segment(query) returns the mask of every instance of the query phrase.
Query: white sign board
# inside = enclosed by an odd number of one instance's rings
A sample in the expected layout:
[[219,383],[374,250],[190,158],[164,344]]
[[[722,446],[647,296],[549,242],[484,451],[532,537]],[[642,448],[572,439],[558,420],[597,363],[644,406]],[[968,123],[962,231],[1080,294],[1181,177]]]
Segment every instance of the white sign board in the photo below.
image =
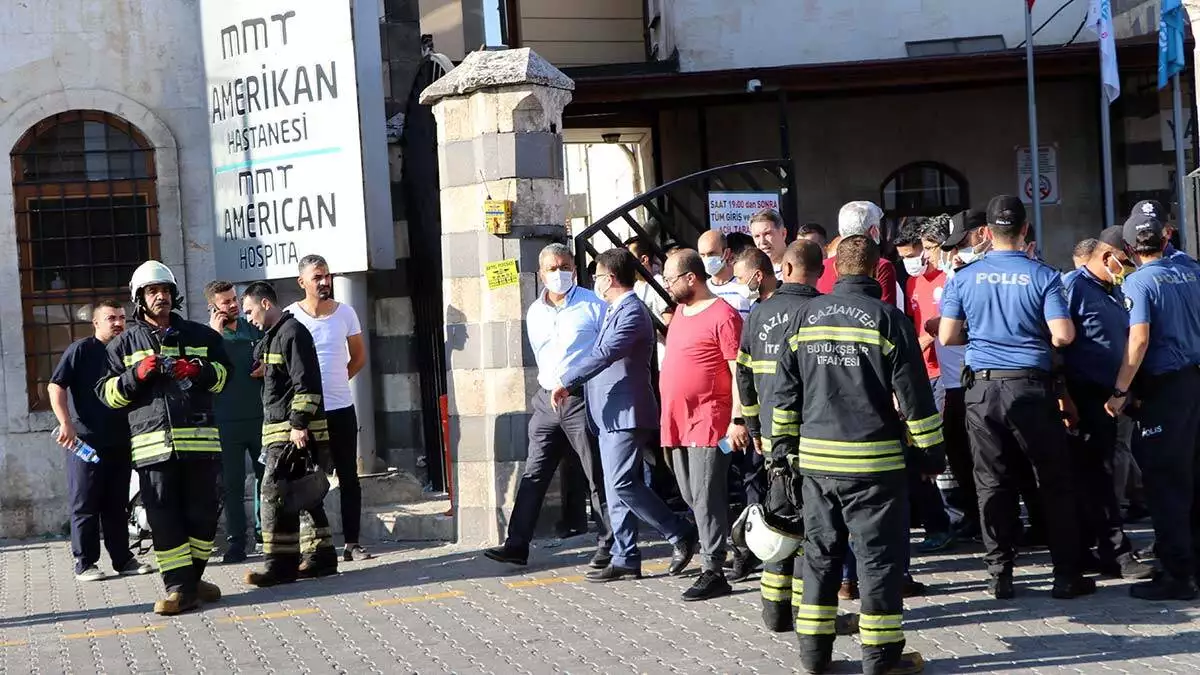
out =
[[[1055,146],[1040,146],[1039,156],[1040,186],[1041,204],[1059,204],[1061,199],[1059,189],[1057,158],[1057,150]],[[1033,184],[1033,168],[1029,146],[1017,147],[1016,154],[1019,196],[1025,204],[1032,204],[1034,191]]]
[[349,1],[327,0],[201,0],[201,17],[213,171],[216,276],[232,281],[293,277],[300,257],[315,253],[324,256],[335,273],[366,271],[368,264],[357,87]]
[[749,233],[750,218],[757,212],[765,208],[780,209],[778,192],[708,192],[710,228],[726,234],[737,232]]

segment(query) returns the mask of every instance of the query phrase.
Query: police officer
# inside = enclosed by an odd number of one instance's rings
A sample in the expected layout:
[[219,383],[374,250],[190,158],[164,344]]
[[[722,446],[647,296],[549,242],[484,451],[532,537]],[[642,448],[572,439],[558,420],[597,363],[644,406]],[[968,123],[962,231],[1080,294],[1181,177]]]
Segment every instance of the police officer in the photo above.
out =
[[[982,259],[960,268],[943,293],[939,336],[944,345],[967,344],[964,377],[967,427],[973,458],[986,552],[984,558],[990,575],[989,590],[998,600],[1014,597],[1012,573],[1020,527],[1017,493],[1020,478],[1013,469],[1016,449],[1028,458],[1034,470],[1048,528],[1054,571],[1053,597],[1066,599],[1094,592],[1095,582],[1081,575],[1077,523],[1066,434],[1057,401],[1057,383],[1051,372],[1053,349],[1071,344],[1076,331],[1068,310],[1060,274],[1025,254],[1025,239],[1028,227],[1024,206],[1017,197],[1004,195],[993,198],[987,207],[987,235],[993,248]],[[963,329],[964,321],[971,327],[969,342]]]
[[1127,250],[1140,266],[1126,278],[1122,287],[1129,316],[1129,338],[1114,389],[1106,407],[1114,417],[1129,405],[1131,394],[1135,402],[1130,413],[1136,423],[1132,443],[1134,456],[1141,468],[1156,538],[1156,549],[1164,572],[1156,578],[1130,587],[1131,596],[1145,600],[1192,599],[1198,594],[1195,582],[1197,560],[1195,547],[1200,541],[1200,505],[1196,501],[1196,476],[1200,469],[1197,435],[1200,428],[1200,345],[1200,271],[1193,265],[1164,257],[1167,242],[1164,223],[1153,215],[1137,212],[1124,224],[1123,237]]
[[[290,314],[282,310],[273,287],[265,282],[254,282],[244,292],[242,306],[248,320],[265,334],[255,349],[255,357],[264,367],[262,443],[265,467],[262,489],[263,550],[266,557],[265,572],[249,572],[245,578],[247,584],[264,587],[295,581],[299,577],[316,577],[334,574],[337,570],[337,555],[332,543],[329,521],[322,504],[317,503],[304,510],[312,517],[313,527],[302,541],[300,534],[300,511],[285,507],[284,481],[289,480],[288,467],[302,453],[315,463],[327,466],[330,462],[328,446],[329,435],[322,402],[322,384],[317,353],[310,331]],[[301,554],[307,558],[301,566]]]
[[[1125,276],[1133,268],[1125,253],[1121,226],[1105,229],[1086,254],[1083,264],[1064,277],[1068,306],[1077,337],[1062,353],[1066,385],[1077,421],[1070,437],[1077,482],[1082,531],[1081,550],[1085,561],[1106,576],[1143,579],[1152,576],[1153,568],[1135,559],[1131,544],[1123,529],[1121,514],[1113,479],[1113,465],[1117,442],[1117,420],[1105,411],[1104,405],[1111,395],[1125,351],[1129,322],[1120,288]],[[1089,549],[1094,542],[1097,546],[1096,557],[1092,557]]]
[[802,494],[805,535],[802,600],[795,621],[803,667],[810,673],[824,673],[831,665],[842,563],[850,537],[859,561],[861,604],[859,629],[863,650],[863,672],[870,675],[894,672],[895,667],[911,673],[923,663],[919,654],[903,655],[902,596],[908,547],[908,484],[904,439],[908,436],[922,475],[933,476],[944,470],[942,427],[911,320],[894,304],[881,301],[881,289],[874,277],[880,257],[878,246],[864,235],[844,237],[837,248],[838,279],[831,294],[814,299],[789,325],[788,347],[781,354],[771,420],[771,458],[788,457],[803,478]]
[[1168,223],[1169,214],[1160,201],[1154,200],[1145,200],[1137,202],[1131,210],[1130,217],[1149,216],[1159,221],[1163,227],[1163,235],[1166,242],[1162,257],[1173,262],[1194,265],[1200,264],[1186,253],[1175,248],[1171,243],[1176,231],[1175,227]]
[[182,304],[175,278],[168,266],[153,260],[141,264],[133,273],[130,284],[131,297],[136,309],[133,323],[107,347],[108,373],[96,385],[96,393],[108,407],[128,411],[133,463],[139,472],[142,498],[152,532],[155,557],[168,594],[154,605],[155,614],[173,615],[195,608],[199,601],[212,602],[222,597],[219,587],[201,579],[213,547],[220,504],[221,448],[213,414],[213,398],[223,390],[230,368],[221,337],[207,326],[183,319],[176,311]]
[[[754,306],[744,327],[737,361],[736,378],[744,418],[756,448],[746,454],[770,455],[770,405],[763,414],[762,401],[772,401],[777,380],[776,369],[780,354],[787,346],[787,327],[819,293],[814,287],[823,270],[823,252],[820,246],[808,240],[799,239],[789,245],[781,262],[784,283],[773,295]],[[799,607],[802,576],[797,568],[800,558],[793,556],[782,561],[766,565],[760,579],[764,623],[770,631],[783,632],[793,630],[792,607]],[[768,459],[766,469],[770,477],[765,503],[766,511],[780,520],[795,523],[794,533],[799,534],[799,509],[788,501],[785,482],[793,478],[785,455],[775,459]],[[744,279],[752,289],[756,280],[766,284],[774,284],[772,264],[766,254],[754,247],[742,252],[735,264],[736,272],[754,271]]]

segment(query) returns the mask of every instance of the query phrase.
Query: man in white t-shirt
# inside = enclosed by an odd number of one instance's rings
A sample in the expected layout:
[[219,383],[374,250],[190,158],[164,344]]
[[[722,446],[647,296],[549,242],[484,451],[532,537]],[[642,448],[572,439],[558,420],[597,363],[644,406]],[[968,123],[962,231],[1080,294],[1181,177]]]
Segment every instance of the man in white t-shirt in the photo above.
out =
[[332,299],[333,276],[323,256],[313,254],[303,257],[299,264],[299,284],[305,293],[305,298],[285,308],[311,333],[317,350],[321,373],[324,406],[330,435],[329,446],[340,490],[342,527],[345,544],[343,555],[344,561],[360,561],[372,558],[359,543],[361,520],[361,492],[357,469],[357,449],[358,423],[349,381],[364,367],[366,356],[361,324],[353,308]]
[[751,307],[751,294],[746,286],[738,282],[734,275],[732,251],[728,249],[726,236],[718,230],[710,230],[700,235],[697,247],[708,276],[707,285],[711,292],[725,301],[738,311],[744,321],[748,318]]

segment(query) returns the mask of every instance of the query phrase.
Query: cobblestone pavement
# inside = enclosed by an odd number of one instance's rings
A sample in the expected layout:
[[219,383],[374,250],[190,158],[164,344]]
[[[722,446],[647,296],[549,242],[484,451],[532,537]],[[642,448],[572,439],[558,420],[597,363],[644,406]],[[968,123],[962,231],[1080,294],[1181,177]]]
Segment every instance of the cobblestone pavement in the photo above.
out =
[[[665,577],[666,545],[649,547],[645,579],[598,586],[584,582],[586,541],[542,542],[532,555],[530,567],[515,571],[454,546],[376,548],[376,560],[343,565],[340,576],[265,590],[250,590],[239,582],[248,565],[213,566],[207,576],[224,589],[227,597],[197,613],[166,620],[148,611],[162,589],[157,577],[117,578],[82,585],[73,579],[68,543],[60,541],[0,543],[0,673],[306,672],[323,673],[784,673],[796,670],[794,636],[769,634],[760,627],[757,581],[735,584],[735,595],[707,603],[683,603],[678,597],[691,580]],[[984,579],[977,546],[946,555],[913,559],[913,572],[931,586],[929,596],[909,601],[905,619],[909,645],[926,655],[929,673],[983,672],[1200,673],[1200,607],[1195,603],[1146,603],[1128,598],[1124,582],[1104,582],[1097,596],[1072,602],[1051,600],[1046,554],[1022,556],[1016,601],[998,602],[983,595]],[[857,638],[838,637],[838,673],[859,672]]]

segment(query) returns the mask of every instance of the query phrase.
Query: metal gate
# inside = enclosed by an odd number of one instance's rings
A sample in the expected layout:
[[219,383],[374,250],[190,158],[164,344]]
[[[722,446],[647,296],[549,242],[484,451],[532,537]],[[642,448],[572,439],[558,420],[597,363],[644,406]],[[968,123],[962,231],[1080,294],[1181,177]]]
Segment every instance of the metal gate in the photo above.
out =
[[[789,159],[764,159],[731,164],[702,171],[671,181],[643,194],[612,211],[575,236],[575,250],[577,272],[582,285],[590,286],[592,281],[588,263],[607,248],[624,246],[627,242],[614,225],[625,225],[637,237],[649,243],[655,257],[664,261],[663,246],[669,243],[694,248],[701,234],[710,229],[708,199],[709,191],[734,192],[777,192],[780,196],[781,215],[790,227],[796,227],[797,204],[793,186],[793,162]],[[669,303],[673,304],[668,294],[653,278],[649,271],[639,265],[642,276]],[[652,218],[658,223],[657,237],[647,232],[645,220]]]

